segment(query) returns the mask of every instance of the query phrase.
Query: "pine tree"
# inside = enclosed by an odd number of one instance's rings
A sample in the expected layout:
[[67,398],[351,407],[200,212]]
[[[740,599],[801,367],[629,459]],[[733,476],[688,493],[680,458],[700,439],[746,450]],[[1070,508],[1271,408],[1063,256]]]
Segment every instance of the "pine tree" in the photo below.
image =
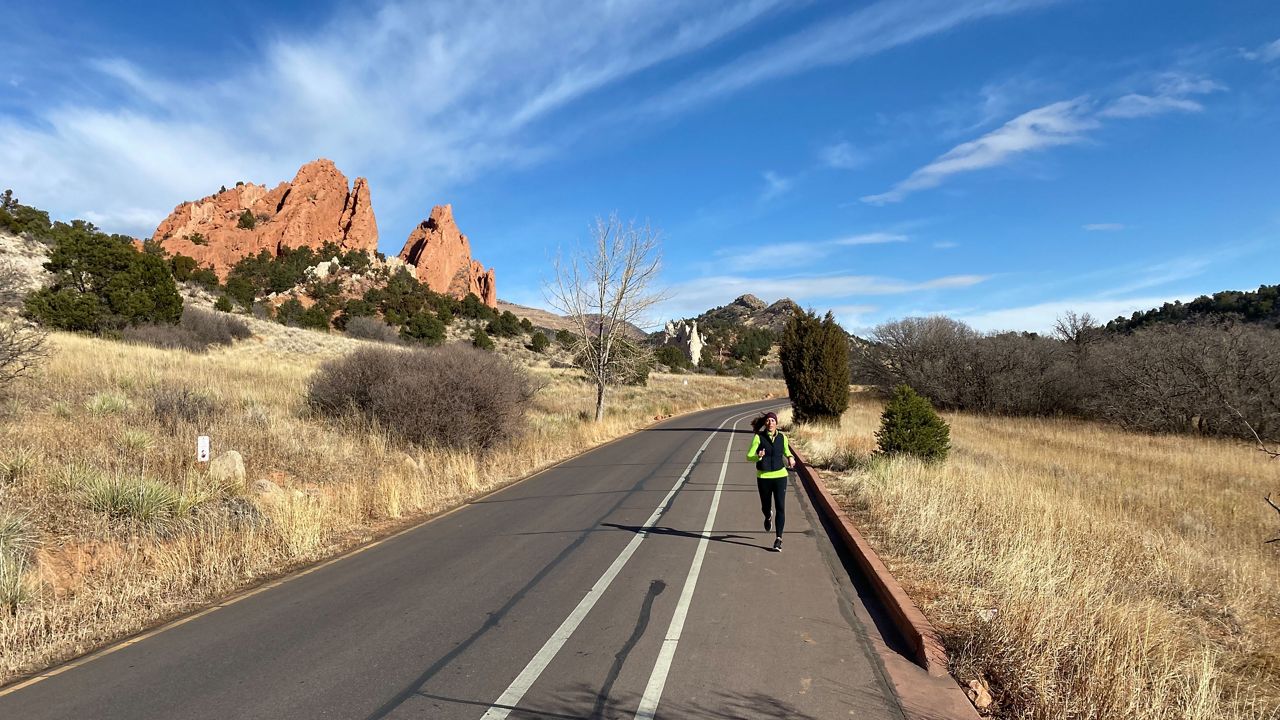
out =
[[786,326],[780,349],[780,358],[784,377],[793,406],[796,422],[836,422],[849,405],[848,337],[829,311],[820,321],[814,313],[797,308]]
[[903,454],[910,455],[929,461],[943,461],[950,449],[949,426],[934,410],[928,399],[918,394],[908,385],[903,384],[896,387],[890,400],[882,414],[881,427],[875,434],[880,452],[887,455]]

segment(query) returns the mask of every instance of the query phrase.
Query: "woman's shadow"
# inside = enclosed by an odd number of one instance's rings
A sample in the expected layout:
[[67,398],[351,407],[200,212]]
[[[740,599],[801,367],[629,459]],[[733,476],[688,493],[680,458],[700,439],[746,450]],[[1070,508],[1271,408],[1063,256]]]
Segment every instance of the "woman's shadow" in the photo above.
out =
[[757,545],[752,543],[741,542],[737,540],[746,540],[750,537],[732,534],[718,535],[704,535],[699,533],[659,526],[650,527],[625,525],[614,523],[602,523],[603,526],[638,533],[645,532],[649,534],[692,538],[693,539],[706,539],[712,541],[738,545],[772,552],[772,546]]

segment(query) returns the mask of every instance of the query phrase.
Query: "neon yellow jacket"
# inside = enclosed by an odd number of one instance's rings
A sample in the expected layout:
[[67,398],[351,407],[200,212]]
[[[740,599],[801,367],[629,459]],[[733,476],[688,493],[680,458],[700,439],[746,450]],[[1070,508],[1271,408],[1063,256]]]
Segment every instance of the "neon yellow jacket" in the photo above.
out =
[[[788,470],[784,467],[778,470],[769,471],[757,469],[757,477],[764,479],[786,478]],[[753,440],[747,455],[747,459],[753,462],[758,461],[757,453],[760,448],[760,433],[753,435]],[[783,441],[783,450],[785,457],[789,459],[794,457],[789,447],[789,443],[785,434],[779,432]]]

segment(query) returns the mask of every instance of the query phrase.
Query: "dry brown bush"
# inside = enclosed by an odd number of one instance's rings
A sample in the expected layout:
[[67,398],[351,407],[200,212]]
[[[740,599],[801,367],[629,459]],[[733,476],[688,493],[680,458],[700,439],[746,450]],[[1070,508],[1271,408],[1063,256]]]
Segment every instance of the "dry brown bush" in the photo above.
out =
[[524,417],[535,390],[527,374],[499,356],[456,344],[442,348],[406,351],[383,348],[365,348],[325,364],[309,382],[308,404],[324,415],[337,416],[357,412],[397,436],[423,447],[438,446],[487,450],[520,434]]
[[245,322],[226,313],[213,312],[189,306],[184,309],[180,322],[176,325],[168,324],[145,324],[124,329],[120,334],[126,341],[167,349],[180,349],[195,352],[205,352],[213,346],[229,346],[237,339],[245,339],[252,336],[252,332]]
[[348,320],[345,331],[349,337],[393,344],[399,344],[401,340],[397,330],[382,320],[372,317],[356,317]]

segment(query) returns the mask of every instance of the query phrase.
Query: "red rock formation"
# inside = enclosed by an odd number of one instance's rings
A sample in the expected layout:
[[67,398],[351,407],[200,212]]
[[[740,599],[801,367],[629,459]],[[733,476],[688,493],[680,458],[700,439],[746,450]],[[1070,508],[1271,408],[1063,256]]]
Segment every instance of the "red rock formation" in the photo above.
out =
[[473,292],[487,305],[496,308],[497,302],[494,269],[485,270],[482,264],[472,259],[468,237],[460,232],[453,218],[451,205],[434,206],[429,218],[421,223],[411,232],[399,257],[412,267],[418,280],[436,292],[462,298]]
[[[367,181],[358,177],[350,190],[347,178],[328,159],[318,159],[302,166],[291,183],[282,183],[272,190],[251,183],[240,185],[194,202],[183,202],[162,222],[153,235],[169,253],[192,256],[200,266],[211,266],[222,280],[238,260],[265,250],[277,255],[282,249],[306,246],[317,248],[331,241],[344,250],[360,249],[371,254],[377,250],[378,232]],[[240,220],[246,209],[255,217],[253,228],[240,228]]]

